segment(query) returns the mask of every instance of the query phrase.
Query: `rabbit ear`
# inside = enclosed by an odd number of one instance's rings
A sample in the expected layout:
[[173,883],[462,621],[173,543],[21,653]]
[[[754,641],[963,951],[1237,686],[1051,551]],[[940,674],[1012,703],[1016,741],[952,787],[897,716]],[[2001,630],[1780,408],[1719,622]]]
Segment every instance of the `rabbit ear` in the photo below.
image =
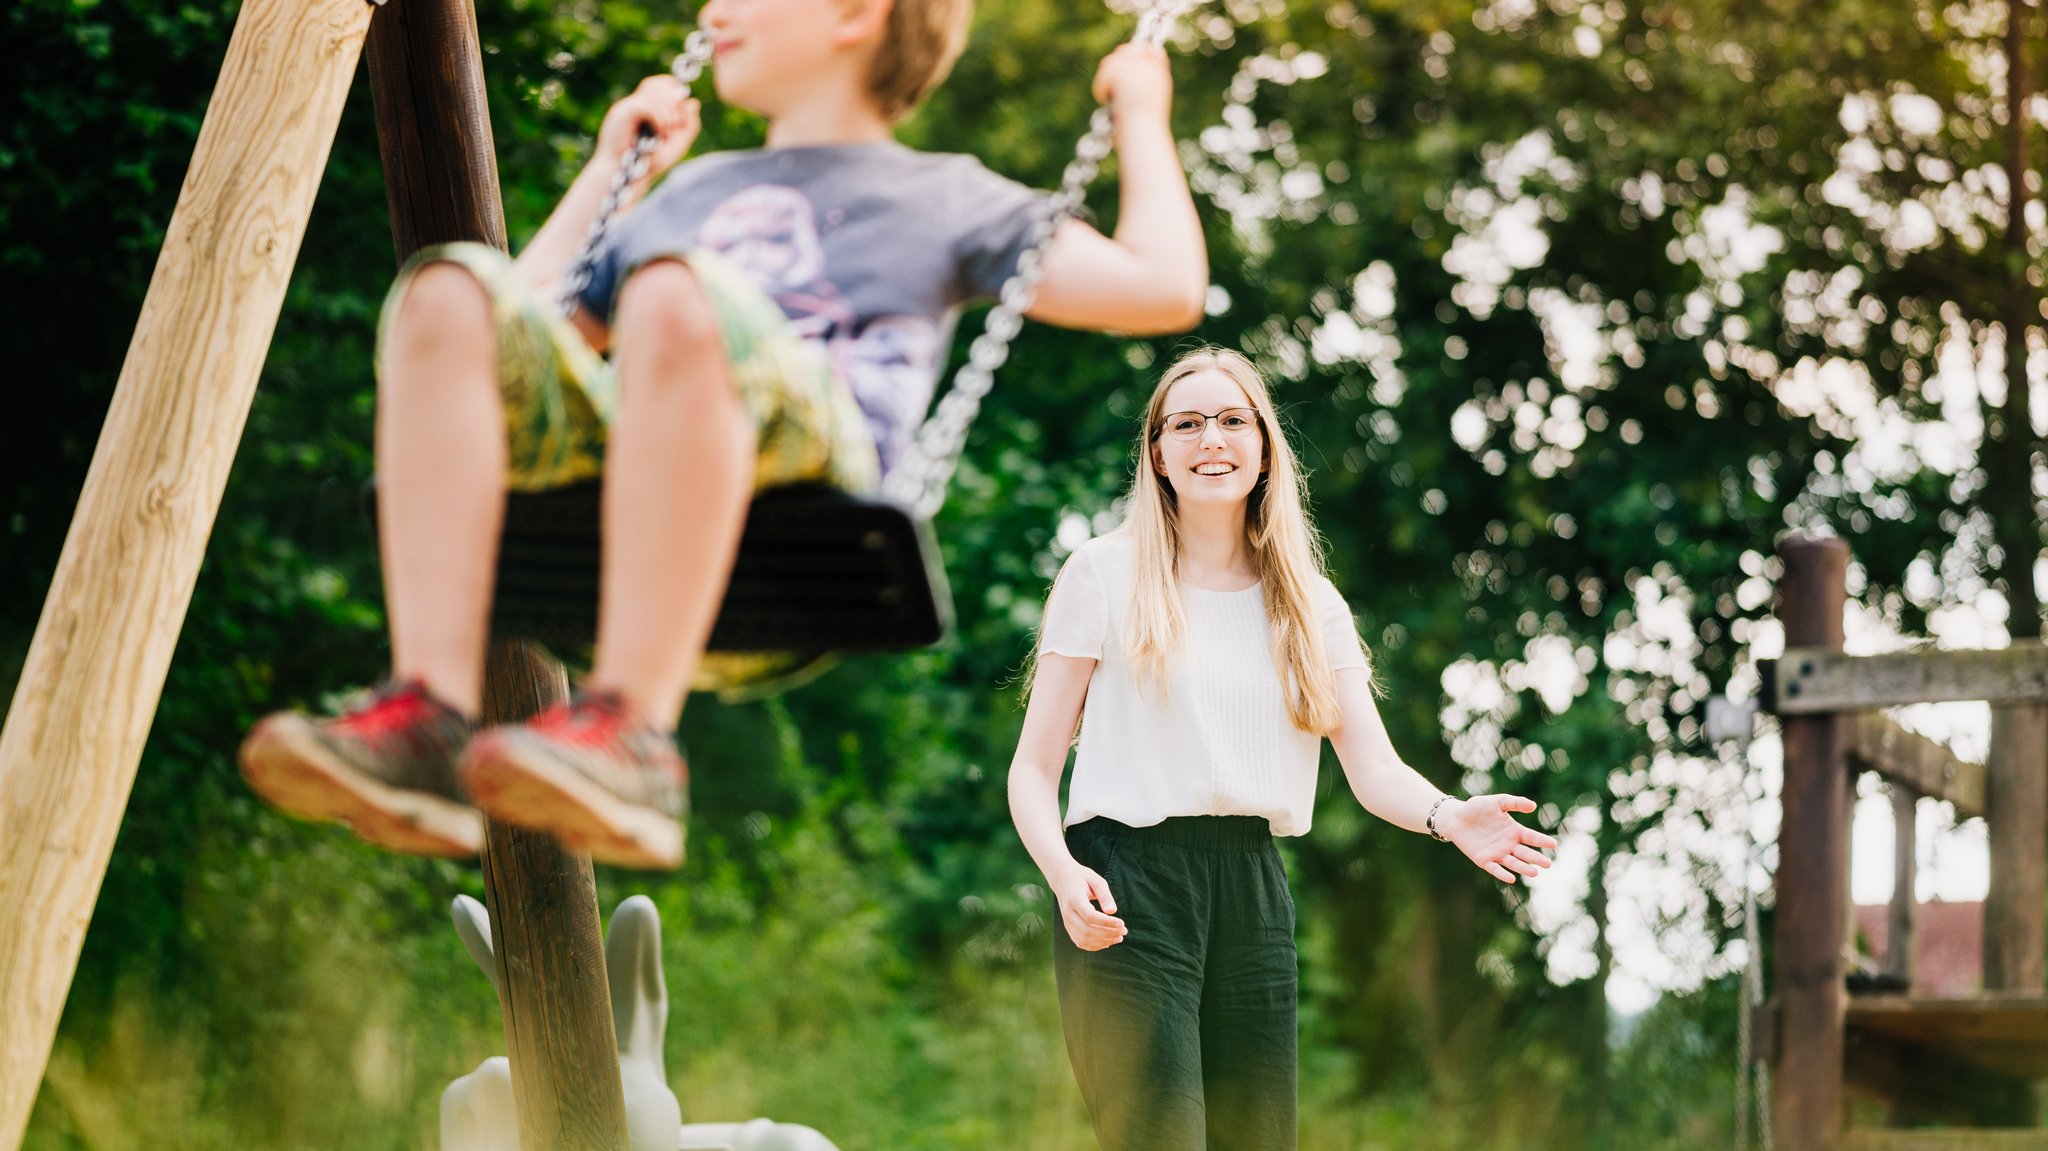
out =
[[663,1050],[668,1007],[661,957],[659,915],[652,900],[644,895],[635,895],[622,902],[614,913],[606,941],[606,959],[615,1026],[621,1058],[650,1068],[659,1081],[665,1081]]
[[469,896],[458,894],[453,901],[451,913],[456,933],[473,959],[502,997],[488,914],[484,905]]

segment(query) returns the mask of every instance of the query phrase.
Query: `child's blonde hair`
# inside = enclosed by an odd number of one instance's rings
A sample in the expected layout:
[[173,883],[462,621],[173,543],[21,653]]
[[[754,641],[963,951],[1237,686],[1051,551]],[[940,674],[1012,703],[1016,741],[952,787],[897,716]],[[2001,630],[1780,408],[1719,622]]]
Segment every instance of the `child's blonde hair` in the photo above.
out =
[[1181,545],[1177,495],[1161,477],[1155,451],[1169,391],[1178,381],[1203,371],[1217,371],[1239,385],[1257,412],[1262,432],[1264,470],[1248,498],[1246,537],[1262,586],[1275,663],[1281,676],[1293,725],[1320,736],[1334,731],[1341,719],[1335,680],[1315,608],[1313,583],[1324,574],[1321,540],[1306,511],[1305,478],[1276,418],[1269,393],[1259,371],[1242,353],[1208,346],[1182,355],[1165,370],[1149,401],[1139,436],[1139,456],[1125,524],[1120,529],[1133,539],[1133,591],[1122,640],[1141,681],[1164,694],[1170,681],[1169,666],[1185,635],[1186,617],[1179,579]]
[[908,115],[945,79],[965,47],[972,14],[972,0],[892,0],[885,33],[868,79],[869,91],[886,117],[894,122]]

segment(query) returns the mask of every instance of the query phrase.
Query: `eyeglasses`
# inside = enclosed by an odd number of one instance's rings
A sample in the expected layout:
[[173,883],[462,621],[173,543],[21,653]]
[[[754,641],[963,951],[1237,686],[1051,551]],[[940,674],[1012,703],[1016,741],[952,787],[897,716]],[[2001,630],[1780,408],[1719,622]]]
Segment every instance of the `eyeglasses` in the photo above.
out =
[[1203,434],[1209,421],[1213,419],[1225,435],[1234,438],[1244,438],[1258,433],[1259,425],[1257,409],[1243,407],[1230,407],[1213,414],[1188,411],[1169,413],[1162,422],[1159,432],[1179,440],[1193,440]]

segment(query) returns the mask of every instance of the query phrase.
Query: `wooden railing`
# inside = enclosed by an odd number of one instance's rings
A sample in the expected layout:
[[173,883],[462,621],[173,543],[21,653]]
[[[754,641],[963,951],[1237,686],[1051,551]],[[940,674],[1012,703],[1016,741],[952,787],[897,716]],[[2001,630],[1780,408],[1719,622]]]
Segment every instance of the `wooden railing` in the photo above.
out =
[[[2032,1130],[2041,1118],[2036,1080],[2048,1077],[2048,756],[2048,646],[2033,640],[1990,651],[1916,651],[1856,657],[1842,653],[1848,547],[1840,540],[1793,536],[1784,543],[1780,609],[1788,650],[1765,667],[1763,708],[1781,717],[1785,766],[1776,892],[1774,987],[1768,1030],[1775,1037],[1772,1124],[1777,1146],[1811,1150],[1991,1146],[2048,1150],[2048,1131]],[[1892,791],[1899,857],[1888,934],[1886,972],[1912,986],[1917,799],[1947,799],[1961,816],[1984,816],[1991,846],[1991,880],[1986,902],[1982,993],[1949,1000],[1905,993],[1849,997],[1846,978],[1850,936],[1849,837],[1854,774],[1878,772]],[[1939,744],[1904,731],[1875,713],[1880,708],[1953,700],[1986,700],[1994,704],[1991,755],[1984,766],[1958,761]],[[1920,1131],[1848,1130],[1850,1090],[1881,1097],[1895,1122],[1940,1121],[2020,1130]]]

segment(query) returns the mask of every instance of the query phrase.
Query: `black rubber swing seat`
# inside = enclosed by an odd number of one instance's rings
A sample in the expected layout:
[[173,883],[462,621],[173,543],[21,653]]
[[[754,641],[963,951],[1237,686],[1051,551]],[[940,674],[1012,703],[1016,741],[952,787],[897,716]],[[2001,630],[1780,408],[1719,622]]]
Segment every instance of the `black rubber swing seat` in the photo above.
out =
[[[738,554],[708,649],[722,652],[903,650],[935,644],[950,626],[952,615],[947,583],[930,526],[889,501],[849,494],[821,484],[764,490],[752,501]],[[492,631],[499,637],[530,639],[561,650],[587,648],[595,639],[599,582],[601,484],[593,481],[542,493],[509,493],[493,602]],[[366,498],[375,525],[375,485]]]

